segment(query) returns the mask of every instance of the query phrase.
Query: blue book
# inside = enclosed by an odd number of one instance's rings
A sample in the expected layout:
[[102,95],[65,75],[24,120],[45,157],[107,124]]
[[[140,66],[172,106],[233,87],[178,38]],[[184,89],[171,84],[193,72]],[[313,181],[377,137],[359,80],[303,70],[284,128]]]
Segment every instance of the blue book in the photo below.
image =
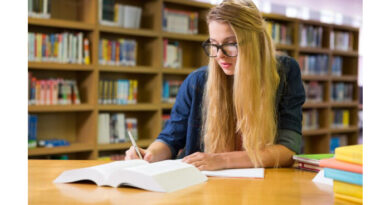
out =
[[329,168],[325,168],[324,171],[324,175],[325,177],[340,181],[348,183],[355,184],[362,186],[363,182],[363,175],[361,174],[345,171],[340,170],[336,169]]

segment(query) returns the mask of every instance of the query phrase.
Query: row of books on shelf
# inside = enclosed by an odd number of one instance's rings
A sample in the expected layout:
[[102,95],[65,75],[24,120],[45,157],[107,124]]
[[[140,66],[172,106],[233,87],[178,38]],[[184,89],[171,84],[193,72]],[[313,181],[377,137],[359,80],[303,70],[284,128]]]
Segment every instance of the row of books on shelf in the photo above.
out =
[[[346,128],[350,126],[350,111],[347,109],[335,109],[331,111],[331,112],[329,120],[330,120],[332,129],[333,128]],[[302,129],[305,130],[313,130],[318,129],[320,128],[319,121],[319,117],[320,115],[318,109],[311,109],[307,110],[302,111]]]
[[323,97],[324,89],[323,84],[318,82],[319,81],[312,81],[308,82],[304,81],[303,84],[306,96],[306,102],[323,102]]
[[28,0],[28,15],[29,17],[40,18],[45,18],[47,19],[51,17],[51,0]]
[[99,0],[99,22],[101,25],[114,26],[126,28],[136,28],[136,29],[140,28],[142,12],[142,8],[134,6],[129,5],[125,5],[118,3],[114,0]]
[[100,113],[98,119],[98,144],[102,144],[119,143],[128,142],[131,141],[129,137],[127,133],[129,130],[137,141],[139,137],[138,132],[138,122],[137,118],[126,117],[124,113]]
[[85,38],[83,32],[73,33],[68,32],[58,33],[54,33],[50,34],[29,32],[28,35],[28,60],[31,62],[48,62],[65,63],[86,64],[90,64],[89,44],[89,40]]
[[29,105],[61,105],[80,104],[80,98],[77,84],[77,80],[67,80],[62,78],[38,79],[32,76],[29,71],[28,92],[28,101]]
[[352,51],[353,49],[353,44],[354,38],[352,32],[336,31],[331,31],[330,34],[330,49],[335,50]]
[[270,21],[266,22],[266,27],[267,31],[271,36],[274,42],[274,43],[281,44],[286,44],[291,45],[292,43],[292,36],[293,30],[292,32],[292,27],[285,24],[278,23],[276,22],[275,22]]
[[338,135],[333,135],[331,136],[330,145],[330,151],[328,152],[332,153],[335,153],[335,150],[336,148],[348,145],[348,135],[344,134],[336,134]]
[[32,114],[28,114],[28,148],[44,147],[49,148],[54,147],[65,146],[69,146],[70,142],[64,139],[44,139],[38,140],[37,134],[38,126],[38,115]]
[[350,126],[350,111],[346,109],[334,109],[336,110],[332,110],[331,114],[330,112],[330,117],[332,125],[332,128],[346,128]]
[[302,129],[305,130],[312,130],[319,129],[320,125],[319,124],[319,111],[316,109],[312,109],[310,110],[304,110],[302,113]]
[[332,69],[331,71],[332,75],[337,76],[342,76],[343,72],[343,58],[339,56],[334,56],[332,62]]
[[173,9],[165,7],[163,9],[163,14],[162,25],[163,31],[170,32],[189,34],[198,34],[198,29],[199,13],[194,11],[189,11]]
[[114,40],[104,39],[100,39],[99,44],[99,64],[104,65],[113,65],[130,66],[134,66],[136,65],[137,53],[137,44],[136,40],[119,38],[120,39]]
[[[338,83],[332,83],[331,86],[331,94],[332,98],[331,98],[333,102],[351,102],[353,99],[353,84],[351,83],[347,83],[342,82]],[[310,81],[308,82],[304,81],[303,84],[305,90],[306,96],[306,102],[323,102],[323,97],[324,89],[323,84],[318,82],[319,81]]]
[[307,25],[302,25],[301,23],[300,28],[300,46],[303,47],[313,47],[320,48],[322,47],[323,29],[322,27]]
[[108,155],[103,155],[98,157],[98,160],[116,161],[120,161],[125,159],[125,154],[112,154]]
[[328,73],[328,56],[326,55],[302,55],[298,57],[298,62],[301,69],[301,73],[304,75],[327,75]]
[[134,80],[128,79],[119,79],[117,80],[100,80],[99,82],[98,99],[98,103],[101,104],[133,104],[137,103],[138,95],[138,81],[133,79]]
[[166,39],[164,39],[163,42],[163,67],[174,68],[181,68],[182,66],[182,55],[183,57],[182,47],[181,47],[179,42]]
[[180,87],[183,81],[177,80],[164,80],[163,82],[162,97],[162,101],[166,103],[174,103]]
[[351,102],[353,98],[353,84],[351,83],[347,83],[341,82],[339,83],[332,83],[331,86],[332,94],[331,94],[333,102]]
[[39,116],[35,115],[28,114],[28,148],[33,148],[37,146],[37,133],[38,121],[38,117]]

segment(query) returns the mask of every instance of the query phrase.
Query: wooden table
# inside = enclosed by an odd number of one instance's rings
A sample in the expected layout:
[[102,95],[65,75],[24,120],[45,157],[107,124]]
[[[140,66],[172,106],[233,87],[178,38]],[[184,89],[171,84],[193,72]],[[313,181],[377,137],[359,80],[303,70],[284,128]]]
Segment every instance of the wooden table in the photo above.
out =
[[51,182],[65,170],[91,166],[108,162],[106,161],[80,160],[28,160],[28,200],[30,205],[55,204],[126,204],[130,205],[139,204],[221,204],[286,204],[290,205],[297,204],[345,204],[349,202],[333,199],[332,187],[325,185],[320,185],[316,184],[311,181],[315,174],[310,172],[302,171],[292,168],[270,169],[265,169],[265,179],[219,178],[211,177],[207,182],[174,192],[170,193],[161,193],[146,191],[139,189],[126,187],[122,188],[103,187],[99,187],[92,183],[55,184]]

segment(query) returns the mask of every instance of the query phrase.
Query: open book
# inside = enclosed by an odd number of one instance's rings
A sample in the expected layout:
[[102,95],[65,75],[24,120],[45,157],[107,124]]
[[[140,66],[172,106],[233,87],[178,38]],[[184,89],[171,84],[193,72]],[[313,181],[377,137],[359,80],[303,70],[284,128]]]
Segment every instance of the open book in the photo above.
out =
[[65,171],[53,181],[56,183],[66,183],[87,180],[95,182],[99,186],[106,186],[117,187],[123,185],[136,187],[147,190],[161,192],[171,192],[207,181],[207,177],[205,175],[192,165],[175,160],[168,160],[152,163],[142,160],[126,160],[124,161],[118,161],[96,166]]

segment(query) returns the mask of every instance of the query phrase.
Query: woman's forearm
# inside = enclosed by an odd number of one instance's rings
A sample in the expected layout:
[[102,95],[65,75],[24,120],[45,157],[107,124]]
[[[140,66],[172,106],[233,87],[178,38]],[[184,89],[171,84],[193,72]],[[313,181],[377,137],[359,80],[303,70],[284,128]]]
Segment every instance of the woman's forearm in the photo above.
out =
[[[278,160],[278,166],[281,167],[291,166],[293,162],[292,157],[295,153],[282,145],[273,145],[268,147],[261,151],[262,163],[264,167],[275,167]],[[237,151],[233,152],[219,153],[225,164],[224,165],[224,169],[233,168],[250,168],[255,166],[251,161],[246,151]]]

